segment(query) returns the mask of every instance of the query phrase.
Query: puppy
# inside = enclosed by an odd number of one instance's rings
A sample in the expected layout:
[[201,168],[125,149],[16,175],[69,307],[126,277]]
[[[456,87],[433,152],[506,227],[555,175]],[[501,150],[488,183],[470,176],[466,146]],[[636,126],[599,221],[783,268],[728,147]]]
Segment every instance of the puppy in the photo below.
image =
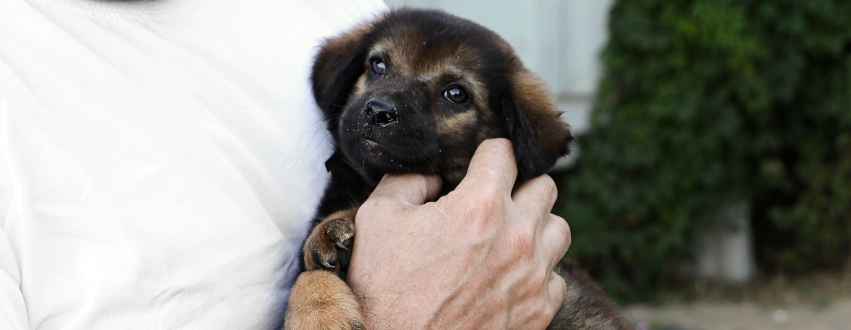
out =
[[[319,221],[303,247],[305,269],[293,289],[285,321],[286,329],[364,329],[363,321],[357,301],[344,282],[354,234],[354,222],[357,209],[385,173],[416,173],[439,174],[443,181],[443,194],[455,188],[464,177],[470,160],[478,145],[485,139],[501,137],[510,139],[514,146],[519,180],[527,180],[545,172],[562,156],[566,155],[572,137],[544,84],[524,67],[509,45],[493,32],[470,21],[436,10],[398,9],[325,42],[316,58],[312,74],[314,97],[323,111],[338,150],[325,164],[333,177],[319,209]],[[628,329],[603,292],[569,263],[562,262],[557,270],[567,283],[567,300],[550,325],[550,329]]]

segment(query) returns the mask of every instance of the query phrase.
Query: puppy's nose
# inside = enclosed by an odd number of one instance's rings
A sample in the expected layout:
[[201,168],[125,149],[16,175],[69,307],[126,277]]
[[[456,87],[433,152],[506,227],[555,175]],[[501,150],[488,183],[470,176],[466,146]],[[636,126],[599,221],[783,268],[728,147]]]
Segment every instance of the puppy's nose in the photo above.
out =
[[378,100],[372,99],[367,102],[364,107],[363,116],[364,123],[367,125],[374,126],[378,125],[382,127],[385,127],[394,123],[397,118],[397,114],[394,108],[390,104]]

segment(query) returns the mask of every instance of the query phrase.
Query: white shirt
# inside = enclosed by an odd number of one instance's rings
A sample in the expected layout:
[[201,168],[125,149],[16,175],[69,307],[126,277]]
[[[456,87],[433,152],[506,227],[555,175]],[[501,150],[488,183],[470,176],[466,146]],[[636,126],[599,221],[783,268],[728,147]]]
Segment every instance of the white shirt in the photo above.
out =
[[322,37],[331,36],[385,8],[381,0],[241,1],[219,0],[146,1],[0,0],[0,313],[0,329],[265,329],[280,326],[289,289],[298,273],[298,252],[329,177],[323,165],[332,150],[331,142],[308,84],[310,64]]

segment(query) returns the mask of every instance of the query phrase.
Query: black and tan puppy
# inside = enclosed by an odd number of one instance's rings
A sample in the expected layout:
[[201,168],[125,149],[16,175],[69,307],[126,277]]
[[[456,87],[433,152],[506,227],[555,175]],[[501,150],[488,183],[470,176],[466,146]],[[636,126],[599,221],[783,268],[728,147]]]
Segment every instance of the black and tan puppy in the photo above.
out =
[[[287,329],[363,329],[362,317],[355,297],[339,276],[344,279],[354,235],[354,222],[357,209],[385,173],[418,173],[439,174],[444,181],[443,193],[455,188],[464,177],[470,160],[478,145],[485,139],[503,137],[513,141],[520,180],[526,180],[542,174],[568,152],[568,145],[572,138],[567,125],[562,122],[545,85],[525,68],[507,43],[488,29],[464,19],[434,10],[401,9],[393,11],[325,42],[313,66],[312,80],[315,99],[323,111],[337,146],[336,154],[325,164],[333,177],[319,210],[319,223],[310,235],[303,249],[306,272],[302,274],[293,289],[285,321]],[[562,263],[557,270],[567,282],[567,301],[550,325],[551,329],[628,329],[627,325],[617,314],[603,292],[569,264]]]

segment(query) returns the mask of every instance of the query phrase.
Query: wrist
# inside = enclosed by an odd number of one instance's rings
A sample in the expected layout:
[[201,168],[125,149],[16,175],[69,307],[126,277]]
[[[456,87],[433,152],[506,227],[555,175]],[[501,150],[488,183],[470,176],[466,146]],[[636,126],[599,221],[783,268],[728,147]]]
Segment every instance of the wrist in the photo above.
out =
[[369,295],[358,294],[358,296],[367,329],[377,330],[384,329],[426,329],[427,320],[431,312],[429,308],[425,307],[425,302],[413,297],[411,292],[406,293],[400,292],[382,292]]
[[482,296],[475,295],[487,291],[476,281],[457,281],[449,290],[443,289],[427,288],[416,284],[433,282],[437,276],[423,276],[398,285],[392,285],[390,290],[385,287],[378,290],[362,290],[353,288],[359,300],[367,328],[375,330],[388,329],[474,329],[501,328],[506,324],[503,310],[505,301],[498,299],[488,299],[488,295]]

